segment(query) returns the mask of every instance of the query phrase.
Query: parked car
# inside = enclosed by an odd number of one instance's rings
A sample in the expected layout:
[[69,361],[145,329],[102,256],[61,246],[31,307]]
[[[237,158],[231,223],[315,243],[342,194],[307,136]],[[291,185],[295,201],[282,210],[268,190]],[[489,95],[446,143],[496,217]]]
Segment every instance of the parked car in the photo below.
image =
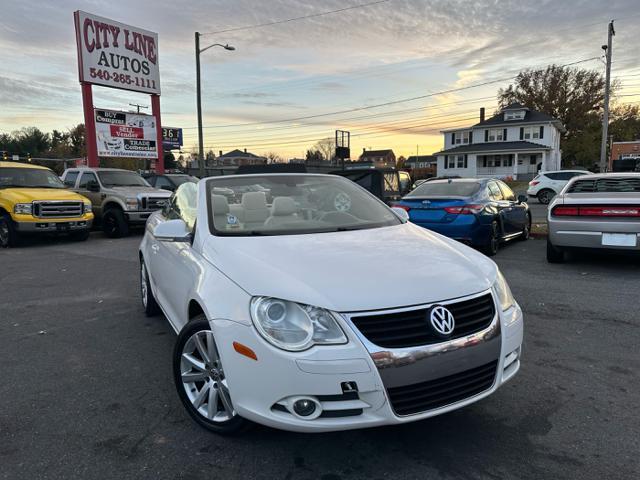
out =
[[330,172],[332,174],[342,176],[351,180],[367,190],[375,196],[389,205],[397,201],[411,189],[411,178],[407,171],[399,171],[393,168],[375,168],[371,167],[353,168],[349,170],[338,170]]
[[536,198],[541,203],[546,205],[562,190],[569,180],[577,176],[592,174],[585,170],[560,170],[554,171],[540,172],[533,180],[529,182],[529,186],[527,192],[528,198]]
[[[179,336],[173,352],[174,379],[180,400],[195,422],[217,433],[231,433],[246,427],[248,420],[281,429],[304,432],[341,430],[411,422],[458,409],[488,396],[518,372],[523,331],[522,313],[501,273],[490,259],[464,245],[406,222],[405,211],[393,210],[349,180],[335,175],[262,174],[217,177],[180,185],[167,208],[150,216],[140,248],[140,273],[142,304],[148,316],[162,311]],[[245,192],[236,204],[213,192],[217,189],[239,189],[256,183],[277,194],[269,206],[263,191]]]
[[68,190],[52,170],[41,166],[12,162],[0,161],[0,247],[11,247],[17,245],[23,234],[66,233],[76,240],[84,241],[88,238],[93,219],[92,206],[89,199]]
[[151,186],[170,191],[176,191],[177,187],[186,182],[197,183],[199,178],[186,174],[150,174],[143,176]]
[[547,259],[551,264],[565,261],[565,251],[574,248],[588,248],[606,250],[640,251],[640,173],[611,173],[577,177],[571,180],[550,205],[548,215]]
[[108,237],[116,238],[128,235],[130,226],[138,225],[142,227],[153,212],[164,207],[171,195],[170,191],[158,189],[153,187],[137,173],[128,170],[105,168],[72,168],[65,170],[62,176],[62,180],[67,187],[89,198],[93,206],[93,212],[97,221],[101,222],[103,231]]
[[482,249],[489,256],[495,255],[501,242],[517,238],[524,240],[528,239],[531,226],[531,215],[525,196],[516,197],[515,193],[503,182],[497,179],[455,178],[457,179],[436,180],[423,183],[394,205],[407,211],[411,222],[472,246]]

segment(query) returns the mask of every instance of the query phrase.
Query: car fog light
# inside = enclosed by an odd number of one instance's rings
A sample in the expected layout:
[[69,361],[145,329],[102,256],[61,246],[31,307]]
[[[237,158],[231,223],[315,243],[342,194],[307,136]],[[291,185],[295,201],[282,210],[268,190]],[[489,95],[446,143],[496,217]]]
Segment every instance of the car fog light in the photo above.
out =
[[306,399],[302,399],[295,402],[293,406],[295,413],[301,416],[306,417],[311,415],[316,411],[316,406],[314,402],[310,400]]

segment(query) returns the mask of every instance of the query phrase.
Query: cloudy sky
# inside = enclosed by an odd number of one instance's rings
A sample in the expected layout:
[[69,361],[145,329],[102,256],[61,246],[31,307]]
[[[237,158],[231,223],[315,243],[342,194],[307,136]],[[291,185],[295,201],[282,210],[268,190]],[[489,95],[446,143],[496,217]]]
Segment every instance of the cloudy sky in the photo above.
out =
[[[0,28],[0,132],[10,132],[25,126],[36,126],[46,131],[68,128],[83,121],[77,71],[73,11],[79,9],[159,33],[163,125],[185,128],[185,152],[196,146],[194,31],[212,32],[202,38],[203,45],[219,42],[234,45],[236,52],[213,48],[202,54],[203,102],[206,150],[246,149],[263,154],[272,151],[286,157],[301,157],[316,140],[332,135],[336,127],[352,131],[352,151],[392,147],[398,155],[433,153],[443,147],[439,129],[476,123],[479,108],[495,109],[497,88],[506,86],[519,69],[577,62],[601,56],[609,19],[616,19],[613,72],[623,86],[617,102],[640,102],[640,58],[637,45],[640,16],[637,0],[593,0],[483,1],[387,0],[361,8],[263,27],[246,27],[371,3],[375,0],[224,0],[194,1],[138,0],[48,1],[22,0],[3,3]],[[129,103],[149,104],[148,96],[95,86],[93,99],[96,107],[127,109]],[[580,63],[583,67],[605,71],[601,58]]]

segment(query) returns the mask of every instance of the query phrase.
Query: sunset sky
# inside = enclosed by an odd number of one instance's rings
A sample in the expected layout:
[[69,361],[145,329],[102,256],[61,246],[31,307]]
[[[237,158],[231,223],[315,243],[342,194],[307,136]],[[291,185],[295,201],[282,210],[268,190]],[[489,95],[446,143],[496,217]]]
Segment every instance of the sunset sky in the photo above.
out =
[[[217,32],[202,37],[203,46],[216,42],[234,45],[236,52],[213,48],[202,54],[203,102],[206,151],[245,148],[257,154],[275,152],[286,158],[299,157],[319,139],[333,135],[336,127],[352,131],[352,157],[366,149],[394,148],[396,155],[429,154],[442,148],[440,129],[475,124],[482,105],[491,113],[496,105],[496,91],[523,68],[585,61],[579,66],[604,71],[601,46],[606,41],[607,21],[616,18],[612,75],[622,83],[617,102],[640,103],[640,57],[638,53],[638,28],[640,17],[637,0],[529,1],[451,1],[389,0],[336,13],[262,27],[256,25],[370,3],[374,0],[320,0],[309,2],[291,0],[139,1],[24,1],[3,3],[0,28],[0,132],[10,132],[25,126],[35,126],[43,130],[66,129],[83,122],[72,11],[79,9],[159,33],[163,126],[184,127],[186,153],[196,145],[194,32]],[[128,109],[128,103],[150,104],[146,95],[95,86],[93,99],[96,107]],[[445,94],[439,92],[498,80],[494,83]]]

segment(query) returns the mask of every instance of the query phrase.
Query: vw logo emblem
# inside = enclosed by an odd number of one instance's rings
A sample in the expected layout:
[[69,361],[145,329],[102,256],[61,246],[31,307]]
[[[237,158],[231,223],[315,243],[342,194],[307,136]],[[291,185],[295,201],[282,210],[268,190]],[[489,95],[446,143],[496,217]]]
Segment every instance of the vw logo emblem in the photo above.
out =
[[437,334],[443,336],[447,336],[451,334],[455,327],[455,320],[452,313],[446,308],[440,305],[431,307],[429,315],[430,324]]

